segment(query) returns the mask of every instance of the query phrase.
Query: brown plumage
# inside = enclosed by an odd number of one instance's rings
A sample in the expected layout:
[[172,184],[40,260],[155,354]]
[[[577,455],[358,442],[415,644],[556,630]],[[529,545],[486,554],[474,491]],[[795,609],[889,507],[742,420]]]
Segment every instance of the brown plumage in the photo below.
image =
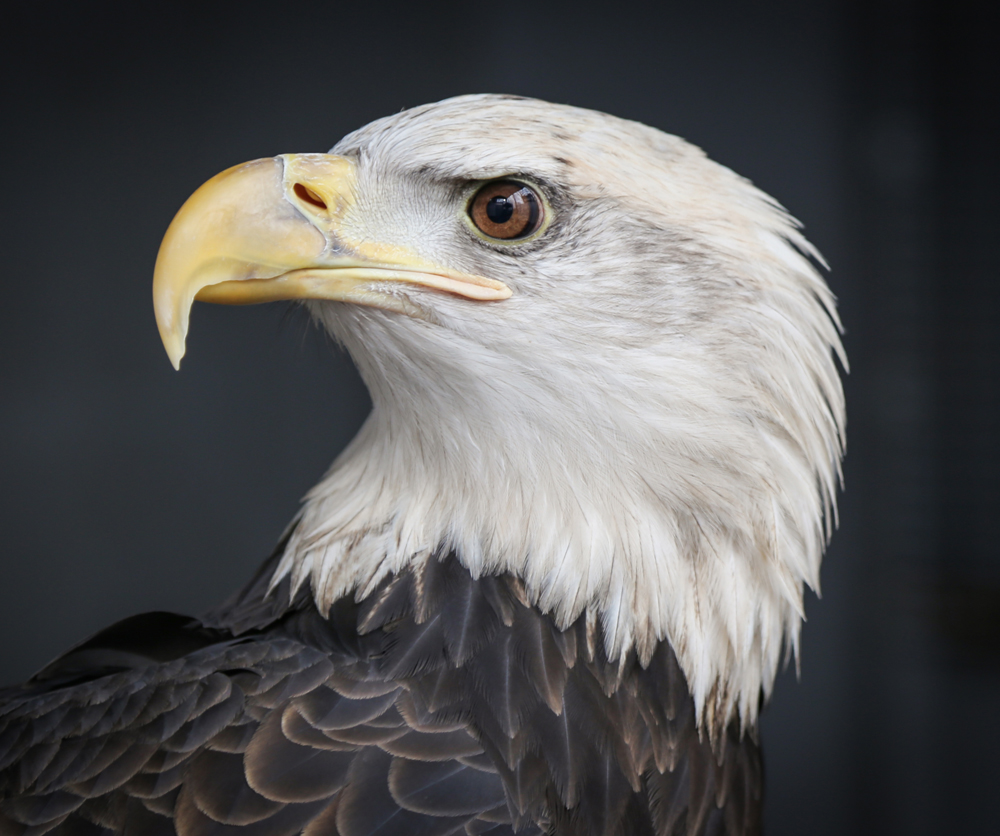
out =
[[579,835],[757,833],[763,784],[757,744],[732,726],[715,747],[697,730],[692,699],[670,647],[663,643],[650,665],[608,663],[598,632],[582,618],[565,631],[527,602],[520,582],[512,576],[473,578],[451,555],[393,577],[361,603],[343,597],[323,619],[305,593],[290,597],[287,584],[264,597],[277,555],[233,602],[198,620],[162,613],[135,617],[108,629],[53,663],[25,685],[5,691],[0,719],[0,834],[209,834],[384,836],[547,832]]

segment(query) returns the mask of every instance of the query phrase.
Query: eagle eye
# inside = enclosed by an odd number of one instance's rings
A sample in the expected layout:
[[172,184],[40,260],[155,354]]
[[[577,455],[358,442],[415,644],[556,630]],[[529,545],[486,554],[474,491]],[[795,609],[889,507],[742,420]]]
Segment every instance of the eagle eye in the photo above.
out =
[[544,213],[542,200],[532,188],[522,183],[508,180],[500,180],[485,184],[473,197],[469,205],[469,214],[473,223],[480,232],[491,238],[505,240],[525,238],[539,229],[543,221]]

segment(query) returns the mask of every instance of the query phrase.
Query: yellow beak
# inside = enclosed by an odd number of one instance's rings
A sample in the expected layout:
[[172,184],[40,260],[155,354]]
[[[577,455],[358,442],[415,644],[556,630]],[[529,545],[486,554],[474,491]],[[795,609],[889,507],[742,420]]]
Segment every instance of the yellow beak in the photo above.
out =
[[166,232],[157,257],[153,283],[154,308],[160,334],[172,364],[177,369],[184,354],[191,305],[196,300],[225,304],[251,304],[290,299],[322,299],[348,302],[419,315],[418,309],[390,289],[396,283],[419,285],[479,301],[495,301],[510,298],[511,290],[499,281],[455,271],[429,262],[404,247],[367,240],[351,240],[342,225],[355,200],[356,169],[353,160],[333,155],[309,154],[260,159],[230,168],[205,183],[183,205]]

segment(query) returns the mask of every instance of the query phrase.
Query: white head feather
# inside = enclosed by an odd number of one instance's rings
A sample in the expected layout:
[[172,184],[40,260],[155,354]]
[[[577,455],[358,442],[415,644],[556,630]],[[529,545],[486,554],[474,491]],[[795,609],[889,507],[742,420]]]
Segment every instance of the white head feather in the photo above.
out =
[[[361,597],[388,574],[449,548],[474,575],[504,571],[519,574],[536,604],[565,626],[586,611],[600,619],[611,659],[634,648],[642,661],[664,638],[673,645],[704,723],[715,726],[739,714],[744,724],[755,723],[760,694],[769,695],[785,643],[797,651],[804,584],[817,589],[822,550],[830,533],[844,437],[844,398],[833,354],[844,360],[832,294],[806,256],[819,257],[778,203],[676,136],[600,113],[512,97],[466,96],[402,112],[352,133],[332,150],[358,159],[357,195],[346,224],[356,237],[405,245],[433,262],[504,281],[514,292],[504,303],[478,303],[411,286],[396,289],[425,311],[425,319],[340,303],[310,302],[314,316],[348,348],[372,394],[374,409],[361,431],[309,495],[276,577],[311,582],[320,608],[352,590]],[[514,245],[481,241],[463,219],[473,184],[505,175],[534,183],[551,203],[552,223],[538,239]]]

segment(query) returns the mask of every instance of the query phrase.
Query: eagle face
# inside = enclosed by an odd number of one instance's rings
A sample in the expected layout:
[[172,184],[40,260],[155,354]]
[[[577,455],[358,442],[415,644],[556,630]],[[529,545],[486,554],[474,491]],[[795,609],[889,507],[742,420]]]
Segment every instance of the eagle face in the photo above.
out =
[[609,659],[634,651],[647,661],[661,640],[674,647],[702,718],[754,722],[760,695],[770,691],[784,643],[797,648],[804,584],[817,588],[821,554],[830,530],[843,445],[844,403],[834,355],[843,356],[832,295],[807,257],[819,257],[773,200],[681,139],[606,114],[507,96],[464,96],[383,118],[344,138],[328,155],[288,155],[231,169],[196,193],[175,220],[158,261],[154,293],[167,351],[179,362],[191,301],[244,302],[303,299],[316,320],[349,350],[372,394],[374,410],[359,434],[308,497],[273,580],[309,584],[321,610],[351,591],[363,598],[390,574],[452,552],[475,577],[508,571],[523,580],[530,602],[567,626],[583,613],[601,623]]

